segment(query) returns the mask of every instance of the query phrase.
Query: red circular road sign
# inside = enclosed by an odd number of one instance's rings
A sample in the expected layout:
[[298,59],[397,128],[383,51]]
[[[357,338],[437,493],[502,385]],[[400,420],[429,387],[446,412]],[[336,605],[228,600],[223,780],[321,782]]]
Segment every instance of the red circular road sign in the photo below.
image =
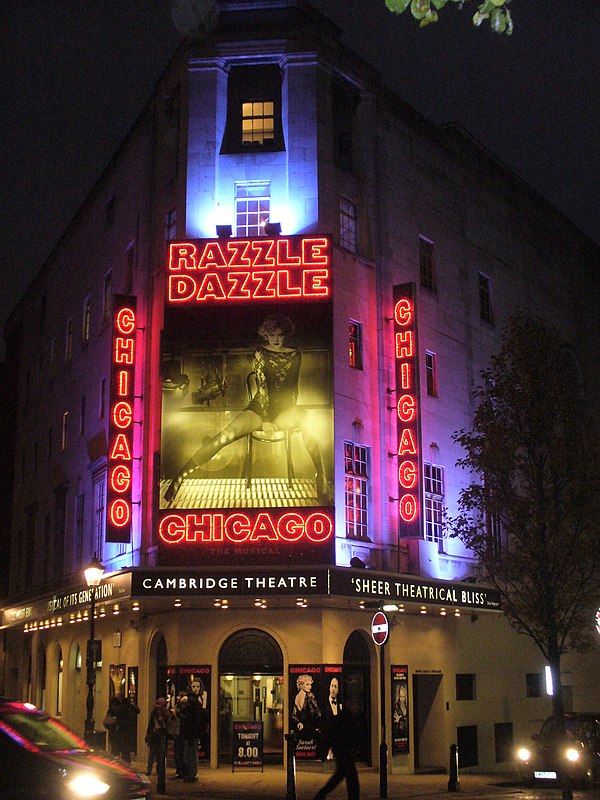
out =
[[373,640],[377,645],[383,645],[387,641],[389,632],[389,624],[386,615],[382,612],[377,612],[373,617],[371,624],[371,632]]

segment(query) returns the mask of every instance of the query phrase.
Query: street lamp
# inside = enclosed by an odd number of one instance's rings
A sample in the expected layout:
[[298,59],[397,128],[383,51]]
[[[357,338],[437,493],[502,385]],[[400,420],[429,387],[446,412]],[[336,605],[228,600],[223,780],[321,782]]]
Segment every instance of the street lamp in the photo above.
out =
[[96,589],[100,584],[105,568],[94,553],[92,561],[84,571],[85,580],[90,590],[90,617],[89,638],[87,644],[86,658],[87,684],[88,689],[86,706],[87,714],[84,726],[84,739],[91,744],[95,730],[94,709],[94,689],[96,678],[95,673],[96,651],[94,624]]

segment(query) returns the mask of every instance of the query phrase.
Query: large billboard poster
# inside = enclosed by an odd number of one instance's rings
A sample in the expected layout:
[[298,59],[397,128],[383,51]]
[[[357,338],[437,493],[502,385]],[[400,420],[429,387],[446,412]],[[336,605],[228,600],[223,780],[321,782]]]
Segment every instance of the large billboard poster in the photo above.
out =
[[162,348],[162,410],[161,471],[158,538],[162,564],[293,563],[332,563],[334,550],[331,241],[323,236],[202,240],[170,243],[168,280]]

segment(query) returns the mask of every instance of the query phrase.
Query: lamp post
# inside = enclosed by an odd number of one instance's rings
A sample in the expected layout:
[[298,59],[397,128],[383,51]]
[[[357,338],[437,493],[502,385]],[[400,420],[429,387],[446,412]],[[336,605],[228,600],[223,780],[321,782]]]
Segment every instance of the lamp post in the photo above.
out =
[[86,654],[87,685],[88,689],[86,705],[87,714],[84,726],[84,740],[90,744],[95,731],[94,708],[94,688],[96,679],[95,672],[95,656],[96,652],[94,623],[96,590],[100,583],[105,569],[95,554],[92,561],[84,571],[85,580],[90,590],[90,623]]

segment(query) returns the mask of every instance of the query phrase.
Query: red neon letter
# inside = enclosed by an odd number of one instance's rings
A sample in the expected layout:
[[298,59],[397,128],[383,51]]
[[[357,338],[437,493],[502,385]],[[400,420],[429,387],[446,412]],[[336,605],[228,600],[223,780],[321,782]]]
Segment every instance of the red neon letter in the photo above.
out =
[[125,339],[120,337],[116,337],[114,347],[115,363],[119,364],[124,363],[130,365],[134,363],[134,340],[130,338]]
[[396,359],[410,358],[414,355],[413,340],[413,333],[410,329],[409,331],[397,332],[396,335]]
[[130,506],[124,499],[118,498],[113,501],[110,507],[109,512],[111,523],[117,527],[124,527],[130,522]]
[[417,482],[417,471],[416,466],[413,462],[407,461],[403,461],[398,468],[398,476],[399,482],[404,489],[410,489],[414,488]]
[[333,527],[332,520],[325,514],[317,512],[312,514],[306,519],[305,526],[306,538],[314,542],[318,543],[326,541],[332,535]]
[[127,437],[124,433],[119,433],[116,438],[109,454],[109,458],[113,460],[120,459],[124,461],[131,461],[132,458]]
[[301,515],[296,513],[289,513],[284,515],[279,519],[277,530],[280,538],[285,541],[297,541],[302,537],[304,530],[304,521]]
[[136,322],[135,313],[132,308],[123,307],[117,312],[116,323],[116,327],[119,332],[125,335],[132,334],[135,330],[135,324]]
[[404,297],[397,302],[394,311],[394,317],[397,324],[403,327],[411,323],[413,315],[413,306],[410,300]]
[[398,449],[398,455],[404,456],[405,455],[416,455],[417,451],[412,431],[410,429],[404,428],[402,432]]
[[117,493],[122,493],[128,490],[131,486],[131,472],[128,466],[124,465],[117,465],[112,471],[110,477],[110,484],[112,489]]
[[412,522],[416,519],[418,511],[418,504],[416,498],[411,495],[407,494],[401,497],[399,511],[400,515],[404,521],[408,523]]
[[184,518],[178,515],[169,515],[161,519],[159,525],[159,535],[162,540],[169,544],[177,543],[183,540],[185,534],[186,526]]
[[116,403],[113,409],[112,416],[114,425],[121,429],[126,429],[131,426],[133,418],[133,411],[131,405],[125,401],[121,401]]
[[195,257],[197,252],[196,248],[192,243],[173,244],[169,246],[169,271],[177,271],[183,269],[196,269]]
[[193,277],[188,275],[169,275],[168,297],[170,302],[186,302],[194,297],[196,290],[196,283]]
[[399,398],[397,405],[397,409],[398,417],[405,423],[414,420],[416,415],[416,409],[415,398],[410,395],[404,395]]

